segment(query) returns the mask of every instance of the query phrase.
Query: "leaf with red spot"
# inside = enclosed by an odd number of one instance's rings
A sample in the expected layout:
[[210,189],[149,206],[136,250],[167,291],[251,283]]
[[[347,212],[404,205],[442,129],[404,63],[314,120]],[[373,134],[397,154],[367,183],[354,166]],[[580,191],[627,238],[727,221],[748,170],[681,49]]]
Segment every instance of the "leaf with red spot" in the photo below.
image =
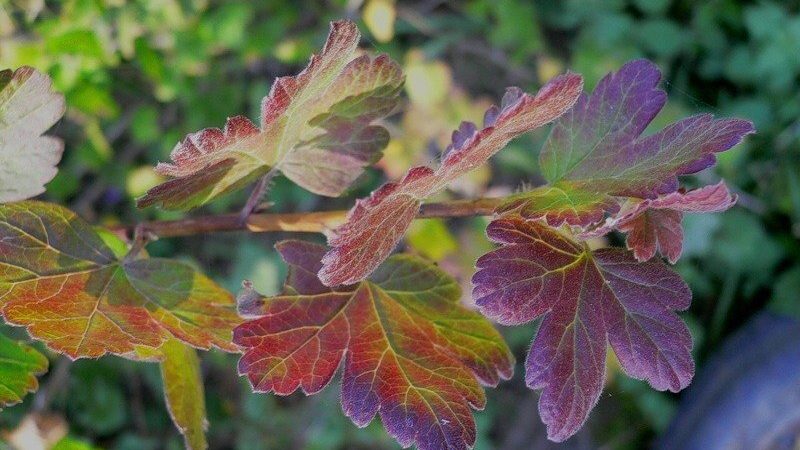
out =
[[642,133],[666,103],[666,93],[656,87],[662,75],[656,65],[646,60],[635,60],[624,65],[618,72],[609,74],[600,81],[592,94],[582,94],[574,107],[557,121],[540,155],[540,166],[545,177],[550,184],[565,181],[582,190],[613,195],[652,198],[659,194],[673,192],[678,188],[677,176],[697,172],[714,164],[715,154],[729,149],[740,142],[744,136],[755,131],[751,122],[738,119],[715,119],[709,114],[698,115],[681,120],[654,134],[642,137]]
[[638,261],[646,261],[653,257],[657,250],[673,264],[679,259],[682,251],[683,236],[682,223],[683,213],[722,212],[735,204],[736,196],[731,194],[724,182],[719,183],[686,192],[678,191],[652,199],[639,200],[633,199],[629,200],[618,214],[608,219],[602,226],[584,233],[583,237],[599,236],[607,233],[614,229],[627,233],[626,246],[631,250]]
[[29,346],[12,340],[0,334],[0,408],[13,405],[19,403],[27,393],[36,391],[38,387],[36,376],[46,371],[48,367],[48,361],[46,357]]
[[201,205],[224,193],[238,189],[271,170],[280,171],[295,183],[312,192],[328,196],[338,196],[362,173],[365,167],[378,160],[388,141],[388,132],[382,127],[371,124],[395,110],[404,78],[400,67],[386,55],[371,57],[357,53],[360,34],[355,24],[347,21],[331,23],[331,30],[322,52],[312,57],[307,67],[298,76],[278,78],[262,103],[260,128],[243,116],[229,118],[223,130],[211,128],[191,134],[174,148],[171,155],[172,162],[158,164],[156,171],[173,179],[151,189],[138,203],[141,208],[157,204],[170,209],[187,209]]
[[63,143],[60,139],[41,135],[61,118],[66,109],[63,94],[53,92],[50,78],[30,67],[23,67],[14,71],[8,70],[0,70],[0,203],[23,200],[44,192],[44,185],[56,175],[56,165],[62,157]]
[[299,241],[284,241],[276,246],[290,269],[283,292],[273,297],[263,297],[247,287],[239,296],[239,311],[253,318],[236,328],[233,341],[245,349],[239,364],[240,373],[247,376],[256,391],[287,395],[299,389],[308,394],[317,393],[330,382],[338,368],[343,365],[341,407],[357,426],[364,427],[378,414],[387,430],[404,447],[414,444],[421,449],[468,449],[474,444],[476,432],[471,410],[484,408],[485,396],[480,384],[494,385],[512,375],[513,358],[498,332],[482,316],[459,305],[460,290],[456,281],[435,266],[419,258],[407,255],[392,255],[368,280],[342,288],[327,288],[316,276],[325,247]]
[[518,325],[543,317],[525,364],[527,385],[533,389],[542,389],[539,410],[550,439],[563,442],[580,428],[599,399],[604,380],[607,345],[611,345],[624,371],[632,377],[646,380],[656,389],[676,392],[687,386],[693,376],[694,364],[690,353],[692,342],[687,328],[675,311],[687,309],[691,300],[691,292],[681,278],[660,260],[638,262],[628,251],[621,249],[602,249],[593,252],[586,246],[543,224],[514,217],[492,221],[487,230],[489,238],[502,246],[479,258],[473,281],[473,297],[483,314],[503,324]]
[[479,129],[473,123],[465,122],[453,134],[452,144],[448,147],[438,168],[413,167],[400,182],[383,185],[367,199],[359,200],[350,212],[346,223],[334,231],[329,239],[331,250],[324,256],[319,278],[328,286],[355,283],[365,278],[388,256],[403,236],[423,201],[428,197],[444,189],[450,182],[485,163],[511,140],[555,120],[573,105],[582,89],[582,78],[575,74],[566,74],[551,80],[535,95],[526,94],[516,88],[508,88],[500,107],[493,106],[485,114],[483,128]]
[[41,202],[25,201],[0,206],[0,311],[9,324],[26,327],[31,336],[44,342],[47,346],[72,358],[98,357],[108,353],[130,356],[140,347],[159,347],[166,338],[173,337],[195,347],[205,349],[214,346],[227,351],[236,351],[237,347],[230,342],[233,328],[241,322],[236,313],[231,295],[188,265],[174,260],[155,258],[128,260],[119,258],[90,225],[65,208]]

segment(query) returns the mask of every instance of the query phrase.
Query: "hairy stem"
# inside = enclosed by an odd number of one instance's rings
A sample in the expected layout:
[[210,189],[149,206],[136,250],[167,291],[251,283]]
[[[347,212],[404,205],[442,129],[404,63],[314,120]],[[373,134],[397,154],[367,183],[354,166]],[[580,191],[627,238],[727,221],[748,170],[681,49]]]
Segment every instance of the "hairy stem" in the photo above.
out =
[[239,215],[240,223],[245,224],[247,220],[256,209],[269,188],[270,183],[273,177],[277,174],[277,170],[273,167],[263,176],[258,181],[252,191],[251,194]]
[[[344,222],[348,211],[342,210],[301,213],[270,213],[250,214],[246,221],[242,221],[240,213],[189,218],[167,221],[144,222],[139,224],[119,225],[110,227],[115,233],[129,235],[139,226],[140,232],[156,237],[176,237],[229,231],[272,232],[282,231],[291,232],[310,232],[321,233],[332,229]],[[421,208],[417,218],[431,218],[464,217],[486,215],[492,215],[495,208],[504,199],[500,198],[483,198],[474,200],[464,200],[425,204]]]

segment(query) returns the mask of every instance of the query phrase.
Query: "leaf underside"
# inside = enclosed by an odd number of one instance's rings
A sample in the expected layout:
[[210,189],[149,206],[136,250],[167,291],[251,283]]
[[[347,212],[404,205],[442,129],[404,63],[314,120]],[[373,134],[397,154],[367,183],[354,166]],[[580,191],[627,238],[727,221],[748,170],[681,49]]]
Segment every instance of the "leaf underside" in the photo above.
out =
[[369,198],[359,200],[349,213],[347,222],[336,230],[329,239],[330,251],[324,256],[319,278],[328,286],[356,283],[365,278],[386,259],[405,233],[423,201],[428,197],[442,190],[450,182],[487,162],[489,158],[503,148],[510,140],[555,120],[573,105],[582,89],[582,78],[575,74],[566,74],[551,80],[534,97],[516,88],[508,88],[500,107],[492,106],[485,114],[483,128],[479,129],[475,124],[464,122],[453,134],[452,144],[448,147],[438,168],[413,167],[400,182],[386,184],[374,191]]
[[9,406],[19,403],[27,393],[34,392],[38,389],[38,382],[35,376],[45,372],[48,367],[48,359],[33,348],[0,335],[0,408]]
[[539,407],[541,418],[547,426],[549,439],[562,441],[573,435],[582,425],[597,402],[603,386],[607,344],[613,348],[625,372],[632,377],[646,380],[656,389],[677,392],[690,382],[695,367],[690,353],[692,343],[687,327],[674,311],[685,310],[690,304],[691,292],[681,278],[661,261],[638,262],[630,253],[622,249],[603,249],[594,251],[545,225],[515,217],[494,220],[487,229],[489,238],[502,246],[479,258],[473,281],[473,297],[483,314],[503,324],[518,325],[543,317],[525,364],[527,385],[533,389],[542,389]]
[[414,444],[421,449],[468,449],[475,441],[475,424],[470,409],[482,409],[486,400],[480,383],[493,386],[512,375],[513,358],[498,332],[482,316],[459,305],[460,291],[456,281],[434,266],[416,257],[401,255],[392,256],[366,281],[348,287],[331,289],[322,284],[316,276],[325,247],[298,241],[284,241],[276,246],[290,268],[283,294],[264,298],[247,287],[239,297],[239,312],[254,318],[235,329],[234,341],[245,349],[239,364],[240,373],[247,376],[256,391],[286,395],[299,389],[308,394],[316,393],[328,384],[343,361],[342,408],[358,427],[366,426],[378,413],[387,431],[404,447]]
[[366,167],[378,160],[389,139],[388,131],[372,123],[395,111],[404,78],[400,67],[386,55],[375,56],[359,55],[357,50],[360,34],[354,23],[345,21],[331,23],[331,30],[322,52],[312,57],[307,67],[298,76],[277,78],[269,94],[262,101],[260,127],[241,115],[229,118],[223,129],[209,128],[189,135],[172,150],[172,162],[158,164],[156,171],[172,179],[152,189],[137,202],[139,207],[158,205],[170,209],[189,209],[203,204],[224,193],[239,189],[271,170],[280,171],[298,185],[317,194],[334,197],[342,194],[360,175]]
[[44,192],[44,185],[54,177],[57,171],[56,165],[60,161],[63,149],[63,143],[60,139],[41,135],[61,118],[65,110],[64,96],[52,91],[52,84],[50,78],[30,67],[23,67],[14,71],[8,70],[0,71],[0,203],[23,200]]
[[138,346],[159,347],[166,338],[173,337],[197,348],[207,349],[214,346],[227,351],[236,351],[237,347],[230,342],[232,329],[241,322],[236,313],[232,296],[186,264],[169,259],[151,258],[128,261],[120,260],[92,227],[69,210],[59,206],[35,201],[0,205],[0,296],[0,309],[6,321],[12,325],[25,326],[30,334],[54,350],[75,358],[94,358],[109,353],[133,357]]

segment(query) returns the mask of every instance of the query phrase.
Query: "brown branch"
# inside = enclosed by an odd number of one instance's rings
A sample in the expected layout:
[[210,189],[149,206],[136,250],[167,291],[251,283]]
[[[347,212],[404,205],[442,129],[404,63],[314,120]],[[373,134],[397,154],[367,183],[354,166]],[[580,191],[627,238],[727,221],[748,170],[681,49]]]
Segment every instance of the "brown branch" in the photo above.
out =
[[[139,226],[140,230],[161,238],[187,236],[219,232],[238,231],[263,232],[308,232],[321,233],[331,230],[345,221],[347,213],[346,209],[330,211],[299,213],[263,213],[250,215],[246,222],[242,222],[240,213],[198,217],[167,221],[144,222],[139,224],[116,225],[109,228],[113,231],[128,236]],[[503,198],[482,198],[474,200],[464,200],[425,204],[421,208],[417,218],[441,218],[492,215],[495,208]]]

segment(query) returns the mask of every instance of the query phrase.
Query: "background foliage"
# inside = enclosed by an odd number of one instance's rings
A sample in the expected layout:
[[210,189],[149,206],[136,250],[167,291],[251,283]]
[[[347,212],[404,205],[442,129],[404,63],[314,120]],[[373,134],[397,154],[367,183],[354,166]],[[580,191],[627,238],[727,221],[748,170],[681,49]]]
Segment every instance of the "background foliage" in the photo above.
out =
[[[406,103],[389,124],[392,138],[383,160],[356,184],[350,197],[322,200],[279,177],[269,195],[276,211],[348,208],[353,197],[365,195],[385,178],[398,178],[410,164],[433,161],[460,120],[477,120],[505,85],[517,85],[530,92],[566,68],[583,74],[590,89],[602,75],[634,57],[649,57],[663,69],[670,99],[654,128],[700,110],[754,120],[758,133],[734,150],[722,154],[716,172],[699,174],[704,185],[720,176],[741,196],[738,207],[722,215],[687,216],[685,256],[677,266],[695,293],[692,307],[685,315],[693,334],[700,375],[730,335],[767,309],[800,318],[800,105],[800,2],[717,0],[699,3],[678,0],[578,1],[477,0],[469,2],[364,0],[226,2],[205,0],[0,0],[0,69],[27,64],[50,74],[67,99],[67,116],[53,131],[67,142],[58,177],[48,185],[47,199],[67,205],[87,219],[107,223],[179,216],[159,209],[136,210],[133,199],[162,180],[151,170],[186,133],[222,124],[227,116],[243,112],[253,119],[274,77],[297,71],[326,36],[329,20],[346,17],[360,20],[366,47],[391,54],[407,70]],[[72,363],[49,352],[51,371],[41,379],[42,391],[0,414],[0,430],[9,442],[25,427],[24,416],[36,410],[62,448],[179,449],[183,441],[171,425],[162,401],[158,366],[110,358]],[[253,394],[236,372],[236,356],[214,351],[203,355],[211,448],[266,449],[397,448],[376,422],[360,432],[338,411],[335,388],[309,399],[299,394],[283,398]],[[667,431],[680,402],[690,402],[697,395],[659,393],[618,373],[612,360],[606,393],[585,429],[562,446],[581,448],[636,448],[658,442]],[[282,236],[226,235],[160,240],[147,248],[154,256],[177,256],[199,267],[226,287],[236,291],[242,279],[252,279],[259,292],[276,292],[285,271],[271,245]],[[516,378],[489,392],[488,410],[477,415],[481,449],[547,448],[544,431],[537,417],[535,394],[525,388],[518,367]],[[416,221],[405,246],[439,263],[467,286],[475,259],[491,247],[483,234],[485,219]],[[535,160],[547,133],[543,130],[511,144],[485,168],[460,181],[444,197],[496,195],[543,182]],[[504,332],[521,365],[532,330],[521,327]],[[239,192],[212,203],[196,213],[225,212],[243,203],[247,193]],[[24,339],[24,333],[3,326],[6,335]]]

